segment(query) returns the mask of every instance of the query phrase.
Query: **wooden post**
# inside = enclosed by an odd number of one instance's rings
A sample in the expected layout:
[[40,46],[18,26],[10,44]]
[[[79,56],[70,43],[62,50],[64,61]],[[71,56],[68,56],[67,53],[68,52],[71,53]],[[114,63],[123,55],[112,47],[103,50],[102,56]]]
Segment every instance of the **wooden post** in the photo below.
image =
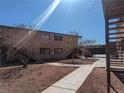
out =
[[109,46],[109,21],[108,23],[109,20],[107,16],[105,19],[105,37],[106,41],[105,39],[106,43],[106,63],[107,77],[107,93],[110,93],[111,80],[110,77],[110,59]]
[[107,93],[110,93],[111,80],[110,77],[110,57],[109,44],[109,18],[107,12],[108,11],[107,7],[108,9],[107,2],[106,0],[102,0],[103,8],[104,15],[105,23],[105,35],[106,49],[106,69],[107,73],[106,71],[107,75],[106,73],[107,77],[107,82],[106,80],[107,86]]

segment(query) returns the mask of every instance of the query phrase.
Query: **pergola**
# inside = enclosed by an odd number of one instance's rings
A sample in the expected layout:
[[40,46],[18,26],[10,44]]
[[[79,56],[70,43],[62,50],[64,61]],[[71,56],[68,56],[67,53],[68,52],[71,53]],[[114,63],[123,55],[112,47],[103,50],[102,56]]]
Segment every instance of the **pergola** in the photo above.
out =
[[114,69],[112,68],[117,68],[121,67],[119,66],[124,67],[124,0],[102,0],[103,6],[104,15],[105,19],[105,24],[106,46],[106,60],[107,76],[107,92],[110,93],[111,80],[110,76],[110,71]]

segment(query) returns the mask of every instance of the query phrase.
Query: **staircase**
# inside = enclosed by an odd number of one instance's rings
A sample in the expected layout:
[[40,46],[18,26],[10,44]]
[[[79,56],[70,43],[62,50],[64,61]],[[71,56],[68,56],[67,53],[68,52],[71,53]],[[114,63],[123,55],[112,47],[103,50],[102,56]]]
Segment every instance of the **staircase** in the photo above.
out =
[[124,67],[124,40],[123,42],[124,38],[124,18],[112,18],[114,19],[110,19],[109,22],[109,46],[110,60],[110,66],[115,66]]
[[68,53],[67,58],[72,58],[74,55],[74,58],[78,57],[75,55],[75,53],[77,49],[78,48],[73,48],[71,52],[69,52],[69,55]]

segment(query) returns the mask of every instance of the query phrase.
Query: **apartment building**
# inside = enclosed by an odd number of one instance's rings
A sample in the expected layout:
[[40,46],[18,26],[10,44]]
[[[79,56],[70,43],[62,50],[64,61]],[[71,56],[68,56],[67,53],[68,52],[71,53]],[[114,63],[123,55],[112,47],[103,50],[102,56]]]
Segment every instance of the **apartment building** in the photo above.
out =
[[1,33],[5,36],[7,37],[7,41],[13,45],[13,47],[22,48],[22,47],[25,48],[34,53],[35,58],[38,60],[46,59],[50,59],[52,57],[55,59],[63,59],[68,57],[77,46],[78,40],[79,37],[77,36],[66,34],[57,33],[44,31],[38,31],[36,30],[32,32],[30,32],[30,29],[20,28],[16,27],[4,26],[0,26],[0,33]]

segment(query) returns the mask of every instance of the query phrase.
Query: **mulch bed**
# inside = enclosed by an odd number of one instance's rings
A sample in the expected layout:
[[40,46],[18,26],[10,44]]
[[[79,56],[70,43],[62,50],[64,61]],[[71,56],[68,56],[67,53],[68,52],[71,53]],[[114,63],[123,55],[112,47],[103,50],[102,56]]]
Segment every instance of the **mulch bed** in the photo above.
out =
[[[106,80],[106,71],[102,68],[95,68],[84,83],[79,89],[76,93],[107,93],[107,88],[106,85],[107,87]],[[111,83],[112,87],[111,85],[111,93],[124,93],[124,85],[115,74],[111,72],[111,81],[112,79]]]
[[77,68],[69,67],[61,67],[46,65],[41,64],[38,64],[34,65],[29,65],[27,69],[22,68],[20,67],[8,68],[4,70],[0,70],[0,93],[40,93],[45,89],[52,85],[52,84],[56,82],[62,78],[66,75],[75,70]]
[[88,64],[92,64],[98,60],[96,59],[74,59],[74,62],[71,58],[70,60],[66,60],[60,61],[61,63],[68,64],[86,64],[87,65]]

